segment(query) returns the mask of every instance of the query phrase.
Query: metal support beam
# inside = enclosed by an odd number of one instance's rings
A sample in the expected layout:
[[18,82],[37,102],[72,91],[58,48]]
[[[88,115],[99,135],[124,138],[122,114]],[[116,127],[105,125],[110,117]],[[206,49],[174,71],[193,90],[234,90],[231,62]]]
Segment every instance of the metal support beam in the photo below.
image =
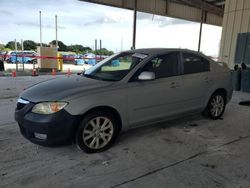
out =
[[217,15],[223,17],[224,12],[222,8],[219,8],[203,1],[201,0],[178,0],[178,1],[188,5],[191,6],[199,8],[203,10]]
[[132,49],[135,49],[136,47],[136,28],[137,14],[137,0],[134,0],[134,10],[133,25],[133,40]]
[[168,14],[168,10],[169,4],[168,0],[166,0],[166,8],[165,6],[166,11],[165,9],[166,15]]
[[200,28],[199,37],[198,48],[198,52],[200,52],[201,42],[202,34],[202,30],[204,18],[204,14],[205,14],[203,10],[202,9],[201,16]]
[[125,0],[122,0],[122,8],[125,8]]
[[[207,12],[207,17],[208,17],[207,21],[204,21],[204,23],[214,25],[221,26],[222,24],[223,12],[224,14],[223,8],[217,7],[213,4],[211,4],[208,2],[204,0],[144,0],[140,0],[141,4],[140,5],[139,0],[137,0],[138,2],[137,11],[153,14],[164,16],[169,16],[175,18],[183,19],[191,21],[200,22],[199,9],[203,9],[200,7],[204,7],[203,10]],[[134,1],[136,0],[77,0],[80,1],[87,2],[97,4],[126,9],[134,11]],[[189,11],[194,11],[194,14],[190,14],[186,13],[180,14],[180,11],[183,11],[183,7],[184,7]],[[151,7],[155,1],[156,3],[156,8]],[[189,8],[190,7],[195,8],[192,10]],[[163,5],[165,7],[159,7]],[[214,0],[217,1],[219,0]],[[225,0],[220,0],[223,1]],[[183,6],[178,6],[181,5]]]

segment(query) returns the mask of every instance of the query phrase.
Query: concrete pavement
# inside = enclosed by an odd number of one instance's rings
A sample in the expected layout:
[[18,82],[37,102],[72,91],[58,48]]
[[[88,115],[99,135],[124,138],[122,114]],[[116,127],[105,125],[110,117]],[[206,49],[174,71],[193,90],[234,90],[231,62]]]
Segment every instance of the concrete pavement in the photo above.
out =
[[17,95],[23,88],[40,81],[53,78],[52,76],[40,76],[38,77],[20,77],[16,78],[6,77],[0,78],[0,147],[0,187],[98,187],[174,187],[227,187],[232,188],[239,187],[246,188],[250,186],[250,106],[242,106],[237,103],[243,100],[250,100],[250,94],[235,92],[232,100],[229,104],[222,119],[215,121],[210,120],[198,115],[186,117],[152,126],[139,128],[123,133],[118,139],[115,145],[107,151],[95,154],[85,154],[73,145],[51,148],[34,145],[22,137],[13,116]]

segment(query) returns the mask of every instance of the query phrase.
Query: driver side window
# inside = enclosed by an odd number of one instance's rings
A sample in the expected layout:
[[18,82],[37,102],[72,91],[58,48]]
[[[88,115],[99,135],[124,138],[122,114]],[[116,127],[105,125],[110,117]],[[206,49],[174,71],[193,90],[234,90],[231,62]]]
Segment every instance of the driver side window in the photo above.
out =
[[170,53],[168,54],[160,55],[156,57],[151,60],[143,67],[142,72],[145,71],[154,72],[155,74],[155,78],[161,78],[168,77],[177,76],[179,72],[178,65],[178,54],[180,53]]

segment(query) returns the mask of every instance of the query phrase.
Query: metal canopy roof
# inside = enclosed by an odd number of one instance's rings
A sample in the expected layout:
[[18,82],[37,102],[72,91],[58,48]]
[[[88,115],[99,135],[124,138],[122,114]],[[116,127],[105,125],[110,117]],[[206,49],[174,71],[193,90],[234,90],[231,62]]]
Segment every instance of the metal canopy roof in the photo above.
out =
[[225,1],[226,0],[171,0],[174,2],[179,3],[193,7],[202,9],[202,10],[221,16],[223,16]]
[[220,26],[222,25],[224,10],[225,0],[78,0],[93,3],[105,5],[132,10],[134,10],[135,1],[137,1],[137,10],[143,12],[159,15],[166,16],[183,19],[197,22],[201,22],[201,20],[205,23]]
[[225,0],[205,0],[207,3],[211,4],[220,8],[224,9],[225,4]]

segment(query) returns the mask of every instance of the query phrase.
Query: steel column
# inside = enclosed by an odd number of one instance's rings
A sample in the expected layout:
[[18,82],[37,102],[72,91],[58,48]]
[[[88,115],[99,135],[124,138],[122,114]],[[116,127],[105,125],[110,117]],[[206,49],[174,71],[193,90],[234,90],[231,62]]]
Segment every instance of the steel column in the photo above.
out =
[[131,49],[135,49],[136,47],[136,28],[137,14],[137,0],[134,0],[134,10],[133,25],[133,43]]
[[202,34],[202,30],[204,18],[204,12],[202,9],[201,16],[200,28],[199,37],[198,48],[198,52],[200,52],[201,42]]

